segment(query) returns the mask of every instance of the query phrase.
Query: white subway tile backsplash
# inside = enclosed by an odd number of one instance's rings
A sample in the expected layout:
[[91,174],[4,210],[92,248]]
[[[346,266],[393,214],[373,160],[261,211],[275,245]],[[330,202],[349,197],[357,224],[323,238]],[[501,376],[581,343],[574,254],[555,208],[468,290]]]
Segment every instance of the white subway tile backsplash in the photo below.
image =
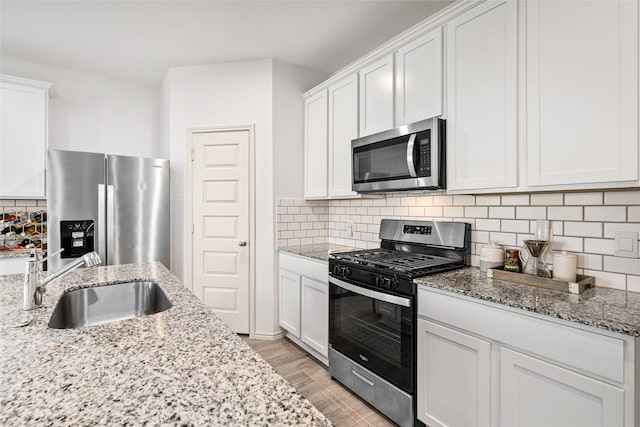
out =
[[460,207],[456,206],[457,207],[444,207],[443,210],[443,214],[445,217],[458,218],[464,217],[464,207]]
[[475,205],[475,197],[472,195],[454,195],[453,198],[453,205],[456,206],[471,206]]
[[584,238],[584,252],[587,253],[609,255],[614,255],[614,240],[610,239],[606,239]]
[[583,209],[581,206],[561,207],[551,206],[547,208],[547,219],[552,220],[582,221],[583,217]]
[[603,264],[603,255],[583,254],[577,254],[577,264],[578,268],[594,270],[602,270]]
[[493,218],[510,219],[515,219],[515,207],[495,207],[491,206],[493,207],[489,207],[489,217]]
[[612,191],[604,193],[604,205],[640,205],[640,191],[636,190],[629,191]]
[[592,206],[584,207],[584,221],[600,221],[607,222],[605,221],[616,222],[622,222],[626,221],[626,206],[608,206],[600,207]]
[[518,206],[516,209],[516,219],[530,219],[534,220],[541,219],[546,219],[546,213],[547,207],[537,207],[539,206],[531,207],[525,207]]
[[483,207],[469,206],[464,208],[465,214],[466,217],[475,218],[487,218],[488,216],[488,207]]
[[[377,198],[327,201],[320,200],[306,201],[302,199],[279,199],[276,204],[277,208],[276,225],[278,246],[302,244],[306,242],[343,244],[361,248],[378,247],[380,222],[383,218],[443,221],[447,220],[469,222],[472,228],[472,265],[478,265],[480,247],[492,240],[510,247],[522,246],[524,240],[532,239],[537,219],[548,219],[553,232],[552,249],[565,250],[578,254],[578,269],[585,274],[597,276],[597,285],[640,291],[640,259],[615,258],[613,236],[616,231],[640,231],[640,190],[529,194],[451,195],[415,192],[386,194]],[[16,206],[16,201],[3,200],[0,205]],[[347,232],[347,224],[353,224],[352,232]]]
[[621,273],[635,275],[640,275],[640,259],[634,258],[636,259],[611,256],[604,256],[604,269],[605,271]]
[[501,204],[501,196],[499,195],[480,195],[476,196],[476,205],[479,206],[497,206]]
[[563,205],[564,195],[563,193],[541,193],[537,194],[531,194],[531,205],[536,206],[544,206]]
[[598,222],[564,222],[564,235],[569,236],[596,237],[603,237],[603,228],[602,223]]
[[501,229],[501,221],[497,219],[476,219],[476,229],[478,230],[491,231],[500,231]]
[[525,220],[501,220],[501,232],[525,233],[529,233],[529,221]]
[[502,205],[505,206],[528,205],[530,204],[529,194],[516,194],[514,195],[502,195]]
[[564,205],[577,205],[581,206],[588,205],[603,205],[603,192],[588,192],[584,193],[580,192],[578,193],[566,193],[564,196]]
[[611,288],[622,290],[626,290],[626,275],[622,274],[605,272],[604,271],[592,270],[584,269],[584,274],[587,275],[596,277],[596,286],[606,287]]
[[490,233],[490,240],[499,244],[507,246],[517,246],[517,237],[515,233],[491,232]]

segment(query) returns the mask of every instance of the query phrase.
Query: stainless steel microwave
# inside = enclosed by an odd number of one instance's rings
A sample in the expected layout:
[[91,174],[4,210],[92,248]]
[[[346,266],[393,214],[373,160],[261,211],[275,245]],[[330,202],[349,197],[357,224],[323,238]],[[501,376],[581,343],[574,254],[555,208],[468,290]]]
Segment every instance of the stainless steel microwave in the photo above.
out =
[[387,131],[353,140],[352,145],[352,189],[360,193],[426,189],[445,189],[445,135],[446,131],[445,120],[437,118],[433,118],[403,126]]

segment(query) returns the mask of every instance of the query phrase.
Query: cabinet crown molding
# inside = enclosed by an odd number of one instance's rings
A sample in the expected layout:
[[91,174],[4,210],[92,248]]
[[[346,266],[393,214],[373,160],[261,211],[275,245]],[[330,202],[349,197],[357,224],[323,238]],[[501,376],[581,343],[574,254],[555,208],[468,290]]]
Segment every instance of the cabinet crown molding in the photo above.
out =
[[0,74],[0,82],[13,84],[43,89],[48,91],[49,98],[51,99],[56,98],[57,94],[53,83],[40,81],[13,76],[4,74]]

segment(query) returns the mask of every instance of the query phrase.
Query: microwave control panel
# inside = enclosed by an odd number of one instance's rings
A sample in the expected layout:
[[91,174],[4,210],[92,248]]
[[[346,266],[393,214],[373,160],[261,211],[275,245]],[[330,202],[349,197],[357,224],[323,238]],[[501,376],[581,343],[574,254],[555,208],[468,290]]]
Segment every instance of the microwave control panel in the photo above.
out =
[[66,221],[60,221],[60,247],[65,250],[61,253],[61,258],[77,258],[87,253],[94,251],[94,220],[68,220]]
[[419,162],[419,167],[417,173],[418,177],[427,177],[431,176],[431,148],[430,137],[425,137],[427,138],[420,139],[418,144],[419,154],[418,152]]

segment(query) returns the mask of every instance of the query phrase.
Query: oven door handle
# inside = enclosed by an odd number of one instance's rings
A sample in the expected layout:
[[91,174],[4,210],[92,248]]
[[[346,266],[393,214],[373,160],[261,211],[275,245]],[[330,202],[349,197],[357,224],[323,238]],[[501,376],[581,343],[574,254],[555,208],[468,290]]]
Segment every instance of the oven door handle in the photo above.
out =
[[357,286],[332,277],[330,277],[329,282],[344,289],[355,293],[364,296],[394,304],[406,307],[411,307],[411,299],[375,291]]

